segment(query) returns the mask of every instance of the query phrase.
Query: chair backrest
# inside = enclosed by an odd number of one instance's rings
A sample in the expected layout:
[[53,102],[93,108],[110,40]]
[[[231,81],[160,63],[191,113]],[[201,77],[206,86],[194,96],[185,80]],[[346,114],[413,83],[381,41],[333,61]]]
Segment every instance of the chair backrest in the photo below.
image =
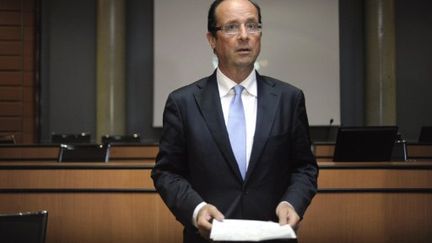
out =
[[132,134],[130,135],[106,135],[102,136],[102,144],[120,144],[137,143],[141,143],[141,140],[139,134]]
[[423,143],[432,143],[432,126],[423,126],[421,129],[420,134],[418,140],[418,142]]
[[0,144],[14,144],[16,143],[14,135],[1,135],[0,138]]
[[71,145],[61,144],[58,157],[58,162],[108,162],[109,158],[110,144],[103,145],[91,144],[77,144]]
[[0,242],[27,243],[45,243],[48,215],[48,211],[40,211],[38,212],[28,212],[22,213],[4,214],[0,214]]
[[356,161],[360,162],[365,161],[390,161],[391,159],[393,149],[397,136],[398,126],[378,126],[370,127],[340,127],[338,132],[333,159],[335,161],[345,162]]
[[320,125],[310,125],[309,130],[310,138],[312,142],[335,142],[336,140],[337,135],[339,127],[340,126]]
[[90,143],[91,141],[91,136],[89,133],[71,134],[58,134],[54,133],[52,134],[51,135],[51,143],[56,144],[77,144]]

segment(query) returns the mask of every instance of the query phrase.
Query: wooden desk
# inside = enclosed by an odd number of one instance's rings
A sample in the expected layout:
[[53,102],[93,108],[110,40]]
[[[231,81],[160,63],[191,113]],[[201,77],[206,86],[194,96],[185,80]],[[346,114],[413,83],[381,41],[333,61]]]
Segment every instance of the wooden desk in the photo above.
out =
[[432,223],[432,161],[419,163],[413,162],[408,163],[404,162],[386,163],[379,162],[373,163],[344,163],[320,162],[319,191],[308,210],[298,232],[301,242],[429,242],[432,237],[432,231],[430,227]]
[[[0,212],[33,211],[45,209],[49,211],[47,243],[68,242],[128,242],[182,242],[181,225],[176,221],[155,191],[150,176],[150,171],[154,162],[154,158],[121,160],[105,163],[58,163],[52,160],[6,160],[0,161]],[[431,160],[419,162],[364,162],[348,163],[320,162],[319,191],[309,208],[298,232],[300,242],[429,242],[432,236],[432,164]],[[131,153],[126,146],[124,151],[119,147],[118,157]],[[15,151],[21,156],[28,153],[26,152]],[[143,155],[138,150],[136,158]]]
[[[27,160],[52,161],[57,161],[59,152],[59,145],[46,145],[30,144],[28,145],[0,145],[0,161]],[[145,144],[112,144],[110,150],[110,161],[117,161],[140,160],[149,160],[153,162],[158,152],[158,144],[152,144],[151,145]]]
[[[427,160],[432,160],[432,144],[424,144],[412,143],[408,143],[407,146],[408,161],[413,161],[420,160],[418,161]],[[335,143],[315,143],[312,147],[313,152],[319,161],[332,161],[333,156],[335,147]]]
[[153,165],[140,162],[80,163],[63,163],[38,161],[28,162],[6,162],[0,162],[0,212],[32,211],[45,210],[49,211],[47,238],[46,243],[73,242],[87,243],[102,242],[125,242],[129,243],[142,242],[182,242],[182,227],[174,218],[155,191],[150,176],[150,170]]

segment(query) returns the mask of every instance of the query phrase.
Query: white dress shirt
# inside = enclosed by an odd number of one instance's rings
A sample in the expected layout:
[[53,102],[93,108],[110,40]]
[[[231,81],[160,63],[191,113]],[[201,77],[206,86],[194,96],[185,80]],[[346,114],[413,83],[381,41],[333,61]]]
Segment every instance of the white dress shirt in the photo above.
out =
[[[245,80],[240,83],[244,88],[242,95],[242,100],[244,108],[246,124],[246,153],[247,167],[248,167],[253,144],[253,141],[255,132],[257,112],[257,86],[256,73],[254,69]],[[224,75],[218,68],[216,74],[217,80],[219,93],[221,101],[225,123],[227,126],[229,112],[231,101],[235,94],[232,88],[238,84]],[[198,204],[194,210],[192,217],[192,222],[195,227],[197,227],[197,218],[199,210],[207,204],[206,202],[202,202]],[[287,201],[283,201],[278,204],[286,204],[292,208],[294,207]]]
[[[244,89],[241,96],[245,114],[246,128],[246,167],[248,167],[249,163],[250,156],[252,149],[253,142],[255,130],[257,113],[257,88],[256,73],[254,69],[248,77],[239,84],[244,87]],[[230,79],[226,76],[217,68],[217,80],[219,93],[225,122],[226,127],[227,126],[229,111],[231,102],[235,94],[233,88],[237,83]]]
[[[240,83],[244,88],[242,95],[242,101],[244,109],[245,114],[246,128],[246,165],[248,168],[250,156],[252,149],[255,130],[257,113],[257,86],[256,73],[254,68],[247,78]],[[224,117],[225,125],[227,125],[230,106],[232,100],[235,94],[233,88],[238,84],[229,78],[218,69],[217,70],[216,75],[218,86],[219,93]],[[206,205],[206,202],[201,202],[203,203],[198,204],[193,213],[192,219],[193,225],[197,227],[196,222],[197,216],[199,211],[202,207]]]

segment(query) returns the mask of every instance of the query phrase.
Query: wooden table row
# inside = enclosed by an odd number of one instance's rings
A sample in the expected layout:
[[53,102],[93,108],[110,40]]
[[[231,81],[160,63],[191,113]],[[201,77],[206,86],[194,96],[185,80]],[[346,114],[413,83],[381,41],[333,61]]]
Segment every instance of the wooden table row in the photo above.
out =
[[[118,146],[118,158],[135,154],[132,158],[123,160],[119,159],[108,163],[58,163],[51,159],[22,158],[28,155],[26,149],[15,151],[21,158],[0,160],[0,212],[33,211],[45,209],[49,212],[47,242],[131,242],[182,242],[181,232],[182,228],[166,207],[154,189],[150,176],[150,171],[154,164],[155,146],[143,146],[142,151],[138,153],[139,147]],[[346,163],[320,162],[319,191],[308,210],[298,232],[299,240],[305,242],[429,242],[432,237],[430,226],[432,222],[432,160],[424,162],[378,162]],[[0,159],[5,154],[0,147]]]

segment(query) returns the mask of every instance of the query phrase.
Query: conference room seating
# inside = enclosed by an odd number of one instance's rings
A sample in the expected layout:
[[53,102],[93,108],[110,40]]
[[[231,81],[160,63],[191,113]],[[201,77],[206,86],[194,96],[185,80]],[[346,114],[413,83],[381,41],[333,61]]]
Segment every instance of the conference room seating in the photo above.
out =
[[14,144],[16,143],[15,138],[15,136],[13,135],[1,135],[0,138],[0,144]]
[[48,212],[46,211],[38,211],[36,212],[23,212],[7,214],[0,214],[0,242],[11,243],[44,243],[45,241],[47,228]]
[[133,133],[135,134],[125,135],[104,135],[101,140],[102,142],[102,144],[130,144],[137,143],[135,144],[141,143],[141,139],[139,134]]
[[95,144],[61,144],[58,157],[58,162],[108,162],[109,160],[110,144],[101,145]]
[[88,133],[86,133],[82,132],[84,133],[74,134],[60,134],[52,133],[51,136],[51,143],[56,144],[75,144],[90,143],[91,141],[91,135]]
[[335,142],[336,140],[337,134],[339,127],[340,126],[320,125],[311,125],[309,128],[310,138],[313,143],[318,142]]
[[423,126],[421,129],[418,140],[419,143],[432,143],[432,126]]

